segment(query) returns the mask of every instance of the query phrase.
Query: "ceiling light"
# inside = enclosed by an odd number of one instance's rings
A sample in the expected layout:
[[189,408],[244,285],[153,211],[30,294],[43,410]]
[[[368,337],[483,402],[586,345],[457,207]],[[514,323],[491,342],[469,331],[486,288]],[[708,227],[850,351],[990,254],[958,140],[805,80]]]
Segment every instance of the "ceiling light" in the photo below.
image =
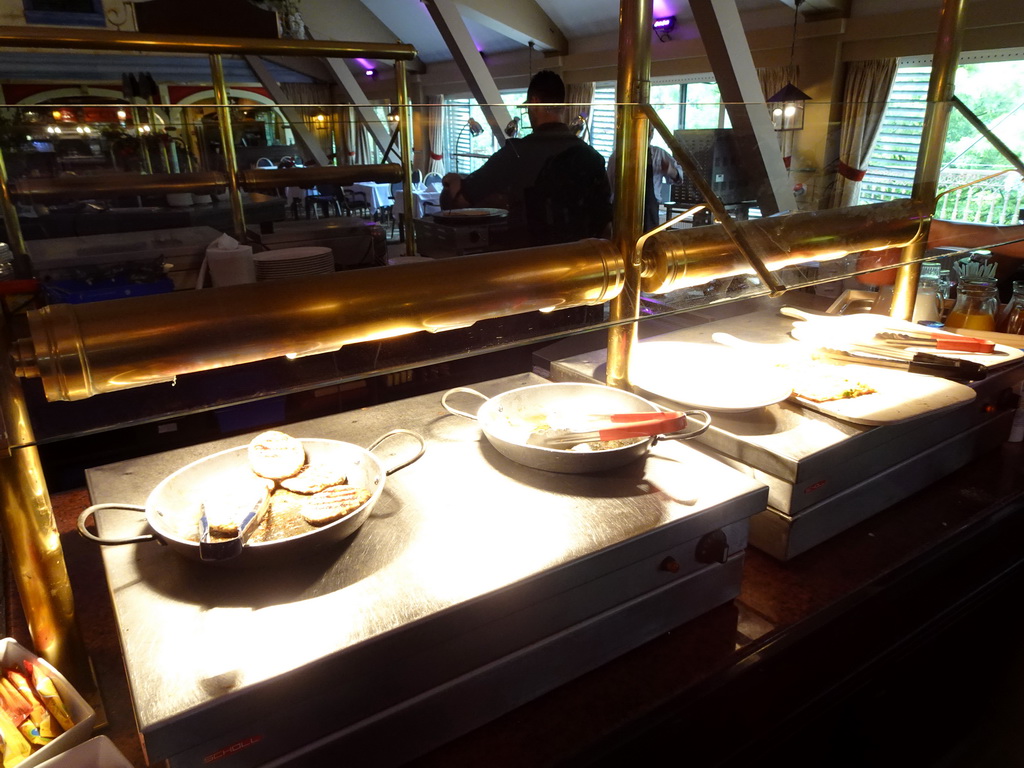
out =
[[676,15],[654,19],[653,28],[655,33],[662,42],[671,39],[669,33],[674,29],[676,22]]

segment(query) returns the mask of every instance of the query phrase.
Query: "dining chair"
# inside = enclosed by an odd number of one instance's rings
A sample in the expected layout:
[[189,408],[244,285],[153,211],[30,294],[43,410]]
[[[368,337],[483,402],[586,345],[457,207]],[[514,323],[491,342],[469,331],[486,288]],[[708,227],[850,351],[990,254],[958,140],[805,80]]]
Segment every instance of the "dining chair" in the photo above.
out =
[[399,234],[399,242],[404,241],[404,231],[402,226],[404,218],[404,214],[400,212],[396,217],[395,212],[396,201],[397,202],[403,199],[404,191],[404,184],[400,182],[391,184],[390,192],[389,205],[383,209],[379,209],[382,214],[382,223],[388,224],[389,230],[389,237],[393,237],[397,226]]
[[353,215],[356,211],[361,216],[370,217],[370,206],[366,196],[365,192],[342,188],[344,206],[348,215]]

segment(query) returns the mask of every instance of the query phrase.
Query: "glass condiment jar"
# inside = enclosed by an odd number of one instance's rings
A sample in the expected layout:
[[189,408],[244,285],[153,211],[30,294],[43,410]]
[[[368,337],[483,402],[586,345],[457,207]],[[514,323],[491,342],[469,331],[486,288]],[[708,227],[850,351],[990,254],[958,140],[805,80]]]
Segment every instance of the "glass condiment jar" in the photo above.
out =
[[996,318],[999,306],[997,284],[994,278],[961,278],[957,286],[957,298],[945,322],[946,327],[988,331],[994,331],[996,327]]
[[931,262],[921,264],[921,269],[912,318],[913,322],[931,322],[940,320],[943,305],[943,299],[940,292],[940,268],[939,264]]
[[1024,334],[1024,281],[1013,281],[1012,294],[999,323],[999,330],[1011,334]]

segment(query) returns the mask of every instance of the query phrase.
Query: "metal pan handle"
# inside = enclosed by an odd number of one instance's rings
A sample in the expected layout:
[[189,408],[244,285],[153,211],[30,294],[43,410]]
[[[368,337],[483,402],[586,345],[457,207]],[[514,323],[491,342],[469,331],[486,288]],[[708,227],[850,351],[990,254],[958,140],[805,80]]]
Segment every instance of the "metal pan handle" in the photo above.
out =
[[705,433],[711,425],[712,416],[707,412],[702,410],[688,410],[684,412],[688,422],[694,417],[700,417],[703,423],[696,429],[686,429],[672,433],[663,434],[656,437],[654,441],[666,439],[679,440],[691,439],[699,436]]
[[148,534],[120,539],[106,539],[91,532],[87,526],[90,519],[96,512],[106,509],[119,509],[127,511],[145,512],[146,508],[142,506],[118,503],[106,503],[89,506],[79,516],[77,522],[78,532],[84,537],[102,545],[118,545],[156,541],[162,544],[162,540],[156,534]]
[[478,415],[455,408],[448,403],[449,397],[454,394],[461,393],[470,394],[480,398],[485,401],[490,400],[487,396],[471,388],[463,387],[458,387],[445,392],[441,399],[441,404],[449,413],[476,420]]
[[367,450],[371,452],[381,444],[390,438],[400,435],[407,435],[412,437],[418,444],[417,452],[410,458],[392,467],[385,470],[385,475],[390,475],[399,470],[411,464],[420,458],[425,453],[425,441],[419,434],[405,429],[395,429],[383,435],[370,445]]

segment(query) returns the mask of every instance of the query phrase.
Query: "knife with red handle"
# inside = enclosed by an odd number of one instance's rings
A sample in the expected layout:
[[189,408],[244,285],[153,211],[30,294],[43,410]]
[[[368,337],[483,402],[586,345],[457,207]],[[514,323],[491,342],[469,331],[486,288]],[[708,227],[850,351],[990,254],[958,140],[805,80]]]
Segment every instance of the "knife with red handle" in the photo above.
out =
[[995,343],[989,340],[955,334],[908,331],[894,331],[879,332],[876,337],[892,344],[902,346],[918,346],[932,348],[938,350],[968,353],[995,354],[1006,354],[995,351]]

